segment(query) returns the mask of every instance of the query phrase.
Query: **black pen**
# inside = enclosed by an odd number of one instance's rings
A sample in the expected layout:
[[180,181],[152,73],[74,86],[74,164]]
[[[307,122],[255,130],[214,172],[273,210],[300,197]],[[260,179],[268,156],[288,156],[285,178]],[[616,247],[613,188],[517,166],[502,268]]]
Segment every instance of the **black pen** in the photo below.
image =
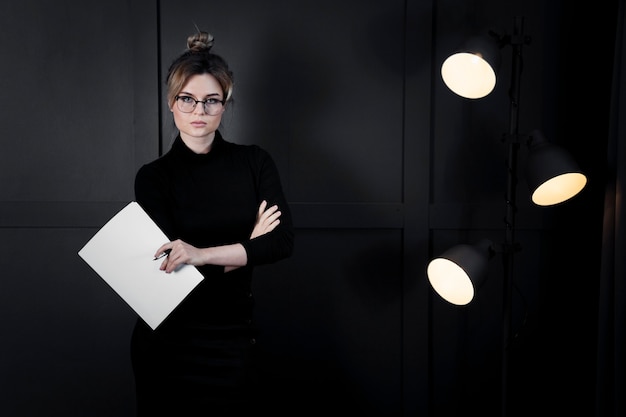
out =
[[153,259],[153,260],[157,260],[170,254],[171,250],[172,249],[168,249],[166,250],[158,256]]

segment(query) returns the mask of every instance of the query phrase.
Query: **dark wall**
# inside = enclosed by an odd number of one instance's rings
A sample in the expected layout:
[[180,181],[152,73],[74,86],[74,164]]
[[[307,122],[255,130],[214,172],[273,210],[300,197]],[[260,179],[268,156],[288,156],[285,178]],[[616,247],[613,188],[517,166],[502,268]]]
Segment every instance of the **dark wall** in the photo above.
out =
[[[164,72],[196,26],[215,34],[215,50],[228,60],[236,77],[235,103],[224,116],[222,132],[229,141],[260,144],[274,155],[293,211],[296,228],[296,251],[290,260],[258,269],[255,280],[265,407],[276,415],[316,415],[329,409],[364,416],[499,414],[502,266],[494,261],[479,300],[465,308],[452,307],[437,297],[428,286],[425,270],[429,258],[454,244],[488,237],[497,242],[503,239],[506,146],[499,140],[508,127],[509,50],[503,50],[503,77],[492,96],[473,102],[456,97],[440,82],[439,65],[466,35],[488,28],[511,32],[514,16],[523,14],[532,43],[525,48],[520,124],[523,131],[541,127],[549,138],[571,149],[591,178],[590,187],[570,205],[542,210],[529,204],[523,179],[519,182],[518,239],[524,248],[516,257],[513,321],[517,338],[511,348],[510,386],[512,415],[527,415],[543,404],[554,410],[593,410],[593,387],[589,378],[594,361],[595,293],[598,284],[603,152],[608,120],[593,119],[567,95],[565,79],[584,75],[593,69],[572,65],[571,41],[578,19],[590,17],[566,4],[439,1],[283,1],[179,2],[171,1],[49,2],[35,0],[0,4],[0,86],[6,95],[0,106],[3,131],[0,170],[1,331],[5,336],[0,352],[0,407],[5,415],[133,416],[134,392],[128,341],[136,315],[77,255],[78,250],[121,207],[133,198],[132,184],[137,168],[169,147],[175,130],[162,93]],[[594,106],[608,108],[608,82],[584,94]],[[592,19],[613,24],[609,5],[594,11]],[[556,383],[579,400],[572,405],[551,390]],[[584,137],[595,134],[600,138],[589,152]],[[578,363],[567,362],[565,353],[577,355]],[[601,68],[611,68],[608,53]],[[586,221],[572,224],[584,211]]]
[[[3,61],[0,71],[2,144],[0,154],[0,266],[2,277],[0,288],[0,323],[3,343],[0,352],[0,413],[9,416],[116,416],[133,415],[134,397],[128,343],[135,315],[77,256],[77,252],[93,234],[124,202],[132,198],[132,181],[136,167],[135,159],[145,159],[142,138],[148,136],[153,142],[158,130],[153,121],[145,123],[134,105],[156,108],[155,76],[148,92],[142,88],[155,72],[156,59],[145,60],[146,71],[141,70],[145,53],[135,43],[137,25],[146,27],[136,35],[148,35],[155,19],[154,10],[147,8],[139,13],[126,1],[96,2],[8,1],[0,5],[0,49]],[[153,143],[151,155],[157,155],[158,145]]]

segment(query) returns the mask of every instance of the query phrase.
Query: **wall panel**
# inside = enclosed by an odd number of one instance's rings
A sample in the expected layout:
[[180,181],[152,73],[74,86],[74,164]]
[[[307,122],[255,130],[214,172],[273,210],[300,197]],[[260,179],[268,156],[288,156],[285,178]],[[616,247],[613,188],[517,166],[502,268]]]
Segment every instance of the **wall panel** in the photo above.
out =
[[176,2],[172,1],[53,2],[32,0],[27,2],[7,1],[0,5],[0,49],[10,65],[0,67],[0,86],[10,100],[0,102],[3,131],[0,167],[0,267],[2,271],[0,331],[9,336],[1,348],[0,401],[8,415],[33,416],[50,415],[133,416],[134,391],[129,354],[130,331],[136,316],[78,256],[77,252],[112,215],[133,198],[133,179],[138,167],[168,149],[175,131],[163,95],[163,76],[171,59],[183,50],[185,37],[198,26],[216,35],[216,51],[229,60],[236,77],[235,103],[224,116],[222,129],[227,139],[242,143],[257,143],[272,153],[279,167],[296,226],[296,251],[292,259],[259,269],[255,282],[261,338],[262,366],[268,381],[261,404],[290,416],[325,411],[331,407],[364,416],[425,414],[428,400],[428,294],[423,271],[428,247],[428,174],[429,170],[431,2],[403,1],[303,1]]

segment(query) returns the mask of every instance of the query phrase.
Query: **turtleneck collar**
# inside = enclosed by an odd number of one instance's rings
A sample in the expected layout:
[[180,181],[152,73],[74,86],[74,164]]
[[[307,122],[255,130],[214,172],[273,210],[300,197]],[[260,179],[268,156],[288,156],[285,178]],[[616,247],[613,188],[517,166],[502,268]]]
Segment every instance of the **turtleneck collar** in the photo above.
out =
[[215,136],[211,145],[211,148],[209,152],[205,154],[198,154],[191,150],[184,142],[180,136],[180,134],[176,136],[171,148],[171,152],[181,157],[188,158],[195,160],[203,160],[215,154],[215,152],[219,152],[221,148],[225,142],[220,132],[216,130]]

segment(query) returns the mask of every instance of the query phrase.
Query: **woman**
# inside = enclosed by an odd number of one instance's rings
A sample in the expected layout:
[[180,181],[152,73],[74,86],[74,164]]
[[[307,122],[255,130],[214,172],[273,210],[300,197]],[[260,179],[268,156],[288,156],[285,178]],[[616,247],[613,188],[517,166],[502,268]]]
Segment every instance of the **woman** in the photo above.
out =
[[204,31],[188,37],[187,48],[170,66],[167,77],[167,101],[179,133],[167,154],[139,168],[135,182],[135,195],[138,202],[171,240],[156,248],[155,257],[165,254],[158,261],[164,273],[170,273],[183,264],[195,265],[205,278],[154,332],[140,318],[134,329],[131,346],[139,416],[239,415],[247,409],[251,399],[250,385],[253,380],[254,335],[251,281],[254,266],[278,261],[292,255],[293,233],[291,217],[275,164],[269,154],[255,145],[240,145],[226,141],[218,130],[225,107],[232,99],[233,77],[226,62],[219,56],[211,52],[213,37]]

